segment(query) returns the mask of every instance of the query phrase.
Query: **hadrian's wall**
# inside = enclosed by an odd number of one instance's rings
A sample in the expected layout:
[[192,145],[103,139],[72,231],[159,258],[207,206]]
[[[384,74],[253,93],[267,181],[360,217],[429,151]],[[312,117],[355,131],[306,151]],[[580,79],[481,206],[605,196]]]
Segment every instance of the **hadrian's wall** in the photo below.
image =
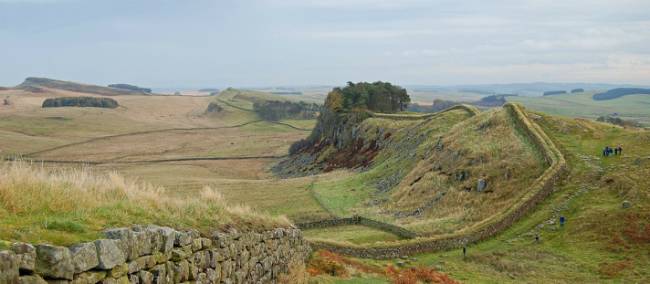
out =
[[527,194],[510,208],[502,213],[495,215],[480,226],[466,233],[443,236],[429,236],[377,245],[353,245],[324,241],[311,241],[311,249],[324,249],[348,255],[365,258],[387,259],[420,253],[447,250],[461,247],[465,245],[485,240],[505,230],[530,212],[552,192],[555,185],[567,171],[567,165],[563,155],[553,142],[539,126],[527,117],[521,106],[509,103],[503,106],[512,118],[516,126],[530,141],[543,157],[549,166],[541,176],[537,178],[527,190]]
[[105,232],[106,239],[65,247],[42,244],[13,243],[8,250],[0,251],[0,284],[65,283],[83,284],[88,283],[120,284],[183,283],[276,283],[281,275],[287,273],[292,263],[303,264],[310,252],[310,246],[303,240],[301,230],[280,228],[262,232],[216,232],[208,237],[201,236],[195,231],[177,231],[170,228],[150,225],[127,228],[112,229]]
[[370,219],[360,216],[351,217],[328,219],[304,223],[296,224],[300,229],[304,230],[351,225],[361,225],[372,228],[391,233],[403,239],[411,239],[419,236],[415,233],[404,228],[394,225]]

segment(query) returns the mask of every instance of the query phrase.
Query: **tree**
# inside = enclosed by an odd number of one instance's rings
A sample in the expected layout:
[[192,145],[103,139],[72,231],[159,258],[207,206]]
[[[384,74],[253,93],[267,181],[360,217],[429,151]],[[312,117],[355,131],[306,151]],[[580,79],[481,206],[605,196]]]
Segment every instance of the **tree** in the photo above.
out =
[[404,110],[408,105],[410,98],[405,89],[391,84],[387,82],[378,81],[373,83],[362,82],[356,83],[348,82],[346,86],[342,88],[334,88],[329,94],[324,105],[329,109],[336,112],[345,111],[349,111],[355,109],[365,109],[378,112],[388,113],[392,113]]

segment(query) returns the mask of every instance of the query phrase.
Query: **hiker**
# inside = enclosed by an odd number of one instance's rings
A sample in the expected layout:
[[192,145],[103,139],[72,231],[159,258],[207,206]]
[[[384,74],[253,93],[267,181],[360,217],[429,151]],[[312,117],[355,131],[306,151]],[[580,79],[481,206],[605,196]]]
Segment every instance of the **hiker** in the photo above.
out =
[[607,157],[609,152],[609,148],[607,145],[603,150],[603,157]]
[[539,233],[536,233],[535,236],[535,242],[538,243],[540,242],[540,237]]
[[614,155],[617,156],[618,154],[618,148],[616,148],[618,147],[614,148]]
[[621,144],[619,144],[616,149],[617,149],[618,153],[618,155],[622,155],[622,153],[623,149]]
[[463,245],[462,251],[463,255],[463,258],[466,258],[467,249],[466,245]]
[[478,179],[477,186],[477,192],[482,192],[487,186],[486,175],[484,174]]
[[560,216],[559,223],[560,221],[560,227],[564,227],[564,225],[566,221],[566,220],[564,216]]

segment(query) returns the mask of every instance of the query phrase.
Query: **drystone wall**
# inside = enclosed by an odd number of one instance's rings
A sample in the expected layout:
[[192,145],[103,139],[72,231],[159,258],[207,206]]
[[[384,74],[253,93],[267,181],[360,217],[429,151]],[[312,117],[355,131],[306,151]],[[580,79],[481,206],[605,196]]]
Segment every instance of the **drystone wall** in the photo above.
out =
[[561,152],[539,126],[528,119],[520,105],[509,103],[503,106],[513,119],[517,127],[524,133],[543,156],[549,166],[541,176],[537,178],[528,190],[527,194],[508,210],[485,221],[483,225],[466,233],[444,236],[428,236],[386,244],[364,246],[360,245],[346,245],[338,243],[323,241],[310,241],[312,249],[324,249],[348,255],[365,258],[387,259],[427,252],[449,250],[488,239],[508,228],[520,219],[553,192],[553,187],[562,177],[565,173],[567,168],[566,162]]
[[437,112],[426,114],[395,114],[377,113],[368,111],[368,114],[372,117],[389,119],[400,120],[419,120],[431,118],[439,115],[446,112],[456,110],[464,110],[471,114],[472,116],[476,115],[481,112],[476,107],[463,104],[459,104],[461,105],[456,105]]
[[406,229],[398,226],[370,219],[360,216],[353,216],[353,217],[329,219],[298,224],[296,224],[300,229],[305,230],[350,225],[361,225],[372,228],[391,233],[403,239],[411,239],[417,237],[417,234]]
[[262,232],[215,232],[211,237],[202,237],[195,231],[177,231],[170,228],[150,225],[106,230],[106,239],[65,247],[42,244],[13,243],[9,250],[0,251],[0,283],[5,284],[51,283],[62,284],[70,283],[74,284],[97,283],[109,284],[192,283],[277,283],[279,276],[286,273],[294,263],[303,264],[310,252],[310,246],[303,240],[301,230],[280,228]]

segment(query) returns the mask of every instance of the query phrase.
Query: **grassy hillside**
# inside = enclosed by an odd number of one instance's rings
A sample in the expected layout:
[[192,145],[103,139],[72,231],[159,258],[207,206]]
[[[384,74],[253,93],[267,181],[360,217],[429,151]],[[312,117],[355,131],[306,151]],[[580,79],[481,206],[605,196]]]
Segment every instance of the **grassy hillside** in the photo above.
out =
[[[650,249],[650,196],[648,176],[650,168],[650,132],[628,129],[581,119],[563,118],[540,113],[529,114],[560,147],[568,162],[570,171],[563,182],[556,189],[534,212],[503,233],[488,241],[469,246],[467,258],[463,258],[461,250],[418,255],[406,265],[413,267],[431,267],[457,280],[467,283],[645,283],[650,277],[650,257],[647,253]],[[381,273],[359,273],[338,278],[325,278],[329,281],[371,282],[378,278],[388,279]],[[606,158],[601,157],[602,146],[623,144],[624,155]],[[357,260],[363,264],[384,271],[387,266],[395,266],[396,261],[381,261]],[[559,216],[564,216],[568,221],[562,228],[559,224]],[[349,271],[356,271],[352,265],[338,262]],[[624,201],[630,202],[630,208],[623,207]],[[540,242],[535,241],[535,235],[540,235]]]
[[21,162],[0,163],[0,228],[0,240],[20,241],[36,243],[43,242],[68,245],[76,242],[97,239],[103,229],[138,224],[158,224],[177,228],[198,229],[207,234],[214,229],[228,225],[255,229],[289,225],[288,220],[280,218],[271,218],[255,213],[247,207],[229,207],[224,203],[222,195],[216,190],[206,187],[197,194],[187,195],[181,198],[166,195],[164,189],[149,184],[130,181],[116,174],[96,175],[86,170],[50,171]]
[[94,85],[84,84],[73,82],[44,78],[28,77],[17,88],[26,90],[48,88],[82,93],[102,95],[107,96],[130,95],[137,95],[150,94],[150,93],[142,91],[108,87]]

